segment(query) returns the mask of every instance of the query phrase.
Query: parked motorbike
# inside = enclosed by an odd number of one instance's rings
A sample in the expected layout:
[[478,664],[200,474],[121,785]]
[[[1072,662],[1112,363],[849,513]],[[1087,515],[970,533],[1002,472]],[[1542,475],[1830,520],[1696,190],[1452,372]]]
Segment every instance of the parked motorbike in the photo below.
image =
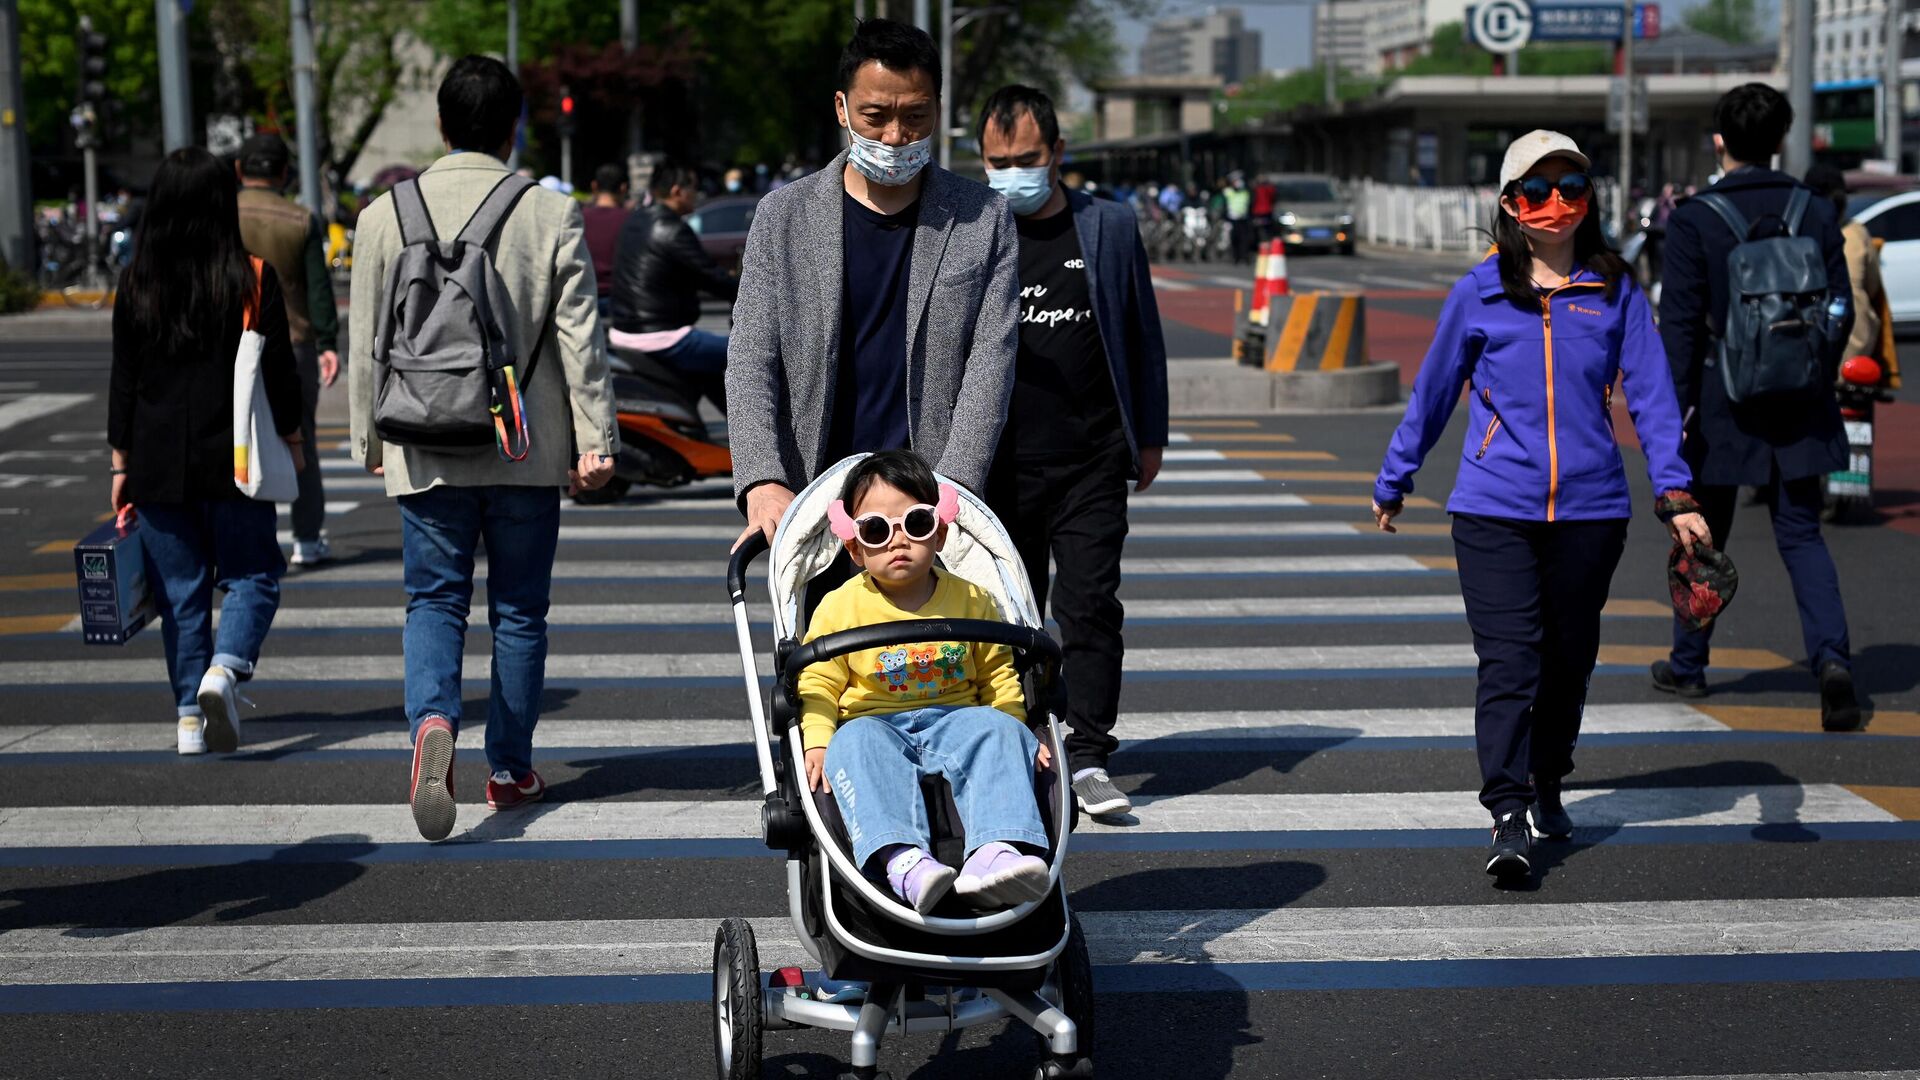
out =
[[574,500],[583,505],[608,504],[624,499],[634,485],[676,487],[701,479],[731,475],[731,456],[723,438],[714,433],[700,416],[698,404],[701,395],[710,398],[725,412],[724,389],[715,379],[712,385],[693,385],[680,372],[647,352],[610,346],[609,360],[622,446],[615,464],[615,477],[599,490],[576,492]]
[[1884,372],[1880,362],[1865,355],[1851,357],[1842,364],[1837,394],[1849,446],[1849,462],[1846,469],[1828,474],[1824,479],[1824,517],[1831,522],[1858,522],[1870,520],[1873,515],[1872,498],[1875,403],[1892,398],[1882,387]]

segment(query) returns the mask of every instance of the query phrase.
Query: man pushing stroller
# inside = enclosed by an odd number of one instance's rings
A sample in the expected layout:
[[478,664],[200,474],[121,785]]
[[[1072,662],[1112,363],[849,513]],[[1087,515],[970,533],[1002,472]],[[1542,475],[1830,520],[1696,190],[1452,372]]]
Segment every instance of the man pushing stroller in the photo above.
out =
[[[830,786],[846,825],[856,865],[877,876],[883,868],[892,891],[920,914],[927,914],[951,891],[975,908],[1003,908],[1043,898],[1050,888],[1048,863],[1031,852],[1045,850],[1049,840],[1034,797],[1033,769],[1047,767],[1051,756],[1027,726],[1019,675],[1006,646],[937,641],[860,651],[813,664],[800,677],[801,721],[808,787]],[[943,618],[1000,620],[996,604],[984,590],[933,566],[957,510],[958,494],[938,483],[930,467],[912,451],[894,450],[871,455],[852,469],[830,515],[831,528],[862,572],[823,598],[813,616],[808,639],[874,623]],[[967,839],[967,857],[959,871],[935,859],[919,780],[938,774],[948,779]]]

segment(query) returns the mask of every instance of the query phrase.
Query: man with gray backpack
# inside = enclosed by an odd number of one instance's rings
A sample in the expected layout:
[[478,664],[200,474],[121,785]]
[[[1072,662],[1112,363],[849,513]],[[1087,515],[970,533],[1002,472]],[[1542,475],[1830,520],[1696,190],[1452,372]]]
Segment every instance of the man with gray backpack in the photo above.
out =
[[440,841],[451,832],[456,814],[452,767],[461,714],[462,653],[479,545],[484,540],[492,636],[492,683],[486,726],[487,804],[500,810],[539,800],[545,788],[531,761],[547,648],[546,618],[558,535],[561,490],[595,489],[610,479],[619,437],[605,356],[598,346],[596,282],[577,202],[511,174],[504,164],[523,107],[519,82],[499,60],[470,55],[454,63],[438,90],[439,124],[450,153],[364,210],[357,225],[351,299],[349,371],[353,456],[384,482],[402,512],[404,581],[410,599],[404,633],[405,708],[414,747],[409,803],[423,838]]
[[[1845,614],[1834,564],[1820,532],[1821,476],[1846,466],[1847,445],[1833,385],[1852,322],[1851,291],[1835,206],[1768,164],[1783,144],[1794,115],[1785,97],[1770,86],[1753,82],[1728,92],[1715,107],[1713,143],[1725,176],[1705,192],[1681,203],[1668,218],[1659,327],[1678,395],[1688,420],[1683,449],[1711,535],[1726,547],[1740,486],[1756,487],[1771,514],[1776,543],[1792,583],[1809,664],[1818,681],[1825,730],[1852,730],[1860,725]],[[1651,666],[1654,688],[1689,698],[1705,697],[1711,628],[1690,630],[1676,619],[1671,657]]]

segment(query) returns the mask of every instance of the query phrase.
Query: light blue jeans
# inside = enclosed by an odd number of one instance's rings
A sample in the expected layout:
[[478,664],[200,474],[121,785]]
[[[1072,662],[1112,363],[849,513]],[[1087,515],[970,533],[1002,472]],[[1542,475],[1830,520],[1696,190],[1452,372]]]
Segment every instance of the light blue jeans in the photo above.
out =
[[[199,683],[211,664],[226,667],[242,682],[249,680],[280,601],[279,581],[287,566],[275,536],[275,506],[271,503],[236,498],[185,503],[142,503],[137,508],[146,565],[162,627],[169,676],[180,716],[202,714],[197,699]],[[225,592],[217,632],[211,624],[214,589]]]
[[942,774],[952,788],[966,837],[968,855],[990,841],[1025,843],[1045,849],[1049,843],[1035,797],[1037,739],[1024,723],[1001,711],[987,706],[921,708],[842,722],[828,744],[824,769],[852,842],[856,864],[864,868],[875,853],[895,843],[927,847],[931,833],[919,780]]

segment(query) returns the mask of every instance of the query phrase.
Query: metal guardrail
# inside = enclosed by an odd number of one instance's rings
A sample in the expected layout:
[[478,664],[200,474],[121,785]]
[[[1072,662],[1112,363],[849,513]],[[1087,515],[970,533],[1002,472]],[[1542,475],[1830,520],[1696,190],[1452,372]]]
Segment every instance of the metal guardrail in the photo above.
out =
[[[1440,252],[1483,250],[1490,241],[1487,232],[1497,208],[1497,190],[1492,187],[1422,187],[1388,184],[1363,179],[1347,183],[1362,237],[1369,243]],[[1618,185],[1598,181],[1595,208],[1608,221]]]

